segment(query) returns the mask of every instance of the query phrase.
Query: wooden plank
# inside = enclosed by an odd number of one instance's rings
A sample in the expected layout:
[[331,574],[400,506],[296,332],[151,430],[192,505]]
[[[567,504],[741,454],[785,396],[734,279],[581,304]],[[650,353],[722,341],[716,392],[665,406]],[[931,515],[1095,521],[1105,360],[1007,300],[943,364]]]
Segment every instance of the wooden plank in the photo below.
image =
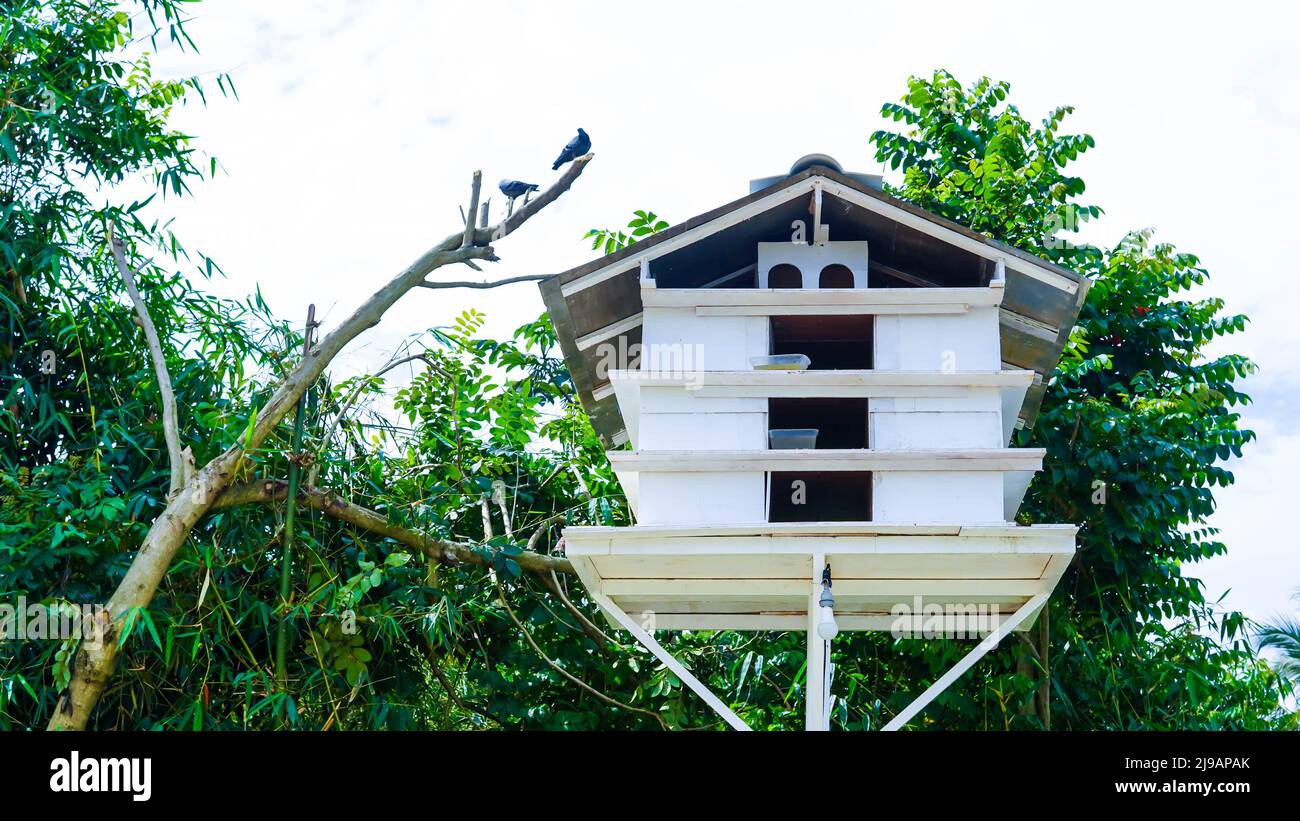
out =
[[[794,614],[767,613],[759,614],[686,614],[656,613],[656,628],[663,630],[799,631],[806,630],[807,617],[804,613]],[[891,631],[896,624],[897,617],[890,615],[846,615],[835,617],[841,631]],[[1010,615],[1009,611],[1006,615],[989,615],[966,619],[965,629],[983,633],[993,630]],[[957,618],[945,618],[945,623],[957,627]]]
[[[825,545],[834,565],[836,574],[848,579],[897,580],[904,581],[977,579],[991,584],[1011,580],[1040,579],[1053,555],[1034,553],[988,553],[864,554],[848,555],[836,553],[833,545]],[[668,555],[647,554],[588,556],[603,577],[623,579],[765,579],[798,578],[809,566],[810,551],[802,554]]]
[[[665,525],[638,525],[631,527],[580,526],[564,528],[565,539],[576,541],[614,537],[625,540],[677,538],[685,537],[766,536],[775,534],[806,536],[828,535],[833,536],[862,535],[914,535],[927,536],[942,535],[955,536],[961,534],[962,526],[949,524],[887,524],[867,522],[797,522],[699,526]],[[1030,531],[1030,527],[1018,527],[1017,530]]]
[[868,471],[1002,471],[1039,470],[1045,453],[1043,448],[991,448],[985,449],[892,451],[866,449],[856,450],[823,449],[817,450],[716,451],[705,454],[693,451],[611,451],[606,454],[616,472],[671,472]]
[[[751,263],[737,270],[713,280],[707,282],[699,286],[699,289],[715,289],[722,284],[737,278],[747,273],[753,274],[757,269],[757,263]],[[697,289],[671,289],[674,290],[683,290],[696,291]],[[651,303],[646,302],[642,304],[650,305]]]
[[640,285],[638,268],[630,268],[619,272],[596,287],[567,298],[561,297],[568,306],[572,324],[569,329],[576,336],[584,336],[619,320],[633,315],[642,311],[642,289]]
[[[927,554],[886,554],[834,555],[835,572],[849,578],[893,579],[902,580],[931,579],[974,579],[995,582],[1040,578],[1050,559],[1050,555],[1027,553],[990,553],[986,554],[966,553],[931,553]],[[604,568],[605,564],[598,560],[598,566]]]
[[693,579],[730,578],[779,578],[800,577],[809,572],[810,562],[809,553],[762,557],[762,562],[752,555],[615,555],[590,557],[603,574],[618,578],[660,578]]
[[962,303],[941,304],[937,303],[895,304],[881,305],[860,305],[856,304],[834,305],[794,305],[790,306],[768,305],[738,306],[703,306],[695,308],[696,316],[853,316],[876,315],[944,315],[968,313],[970,305]]
[[606,539],[616,537],[623,541],[643,539],[657,539],[690,537],[763,536],[833,536],[840,537],[862,535],[962,536],[969,538],[1027,539],[1043,537],[1060,538],[1075,536],[1078,526],[1070,524],[1047,524],[1019,525],[1011,523],[993,525],[932,523],[836,522],[747,523],[720,525],[638,525],[630,527],[598,526],[571,526],[563,530],[565,537],[573,542]]
[[1003,324],[1000,339],[1000,351],[1002,361],[1009,363],[1018,368],[1034,370],[1043,375],[1051,375],[1061,351],[1051,342],[1029,333],[1018,327]]
[[[972,399],[987,398],[986,390],[997,390],[1017,400],[1032,383],[1036,373],[1025,370],[930,372],[881,371],[700,371],[692,373],[618,370],[610,372],[612,390],[626,392],[620,398],[620,410],[629,423],[635,424],[641,411],[640,391],[644,388],[680,388],[688,402],[675,412],[707,413],[715,411],[704,406],[703,399],[761,399],[787,396],[797,398],[859,398]],[[601,386],[594,393],[599,400],[609,394]],[[1019,402],[1015,401],[1012,412],[1019,408]]]
[[705,288],[657,288],[654,294],[642,294],[643,307],[736,307],[859,306],[870,307],[939,305],[994,306],[1000,303],[1001,292],[994,288],[946,288],[902,289],[875,288],[861,289],[775,289],[743,288],[729,289]]
[[990,390],[981,386],[893,386],[880,384],[861,386],[845,384],[836,385],[832,384],[808,387],[795,383],[772,382],[763,384],[708,387],[689,389],[689,396],[698,400],[729,398],[787,398],[810,399],[815,398],[922,399],[946,399],[955,400],[972,397],[972,392]]
[[585,350],[592,347],[601,342],[641,326],[643,317],[643,313],[638,313],[632,316],[627,317],[577,339],[575,344],[579,350]]
[[1013,277],[1007,282],[1002,306],[1021,316],[1055,326],[1060,324],[1063,318],[1072,318],[1076,312],[1073,307],[1078,294],[1070,294],[1049,286],[1029,277]]
[[644,597],[625,595],[615,599],[618,605],[629,613],[651,612],[657,615],[663,613],[709,613],[713,614],[778,612],[785,613],[806,613],[808,583],[803,584],[803,595],[786,597],[764,598],[722,598],[713,600],[697,599],[673,599],[658,597]]
[[826,386],[915,388],[951,388],[1027,386],[1034,382],[1035,371],[1022,369],[1003,370],[959,371],[814,370],[794,371],[751,370],[745,371],[701,371],[690,375],[673,372],[610,370],[610,382],[625,381],[646,387],[795,386],[803,390]]
[[706,526],[681,528],[681,533],[649,534],[636,532],[656,526],[640,525],[626,529],[628,534],[581,533],[582,528],[569,528],[564,531],[570,551],[576,553],[671,555],[692,553],[747,556],[789,554],[802,555],[818,548],[817,544],[825,542],[824,550],[840,555],[896,553],[901,554],[1050,554],[1071,551],[1076,530],[1073,526],[1064,525],[1057,529],[991,525],[977,530],[962,525],[959,535],[945,529],[945,525],[918,526],[902,535],[891,533],[889,525],[867,529],[845,522],[844,533],[807,532],[761,533],[761,522],[751,531],[745,527],[719,527],[717,535],[705,532]]
[[[627,595],[611,598],[627,613],[653,613],[657,617],[670,614],[722,615],[727,614],[784,614],[795,615],[807,612],[809,583],[804,583],[804,595],[763,598],[684,599]],[[962,600],[925,599],[923,604],[955,609],[960,605],[966,618],[977,618],[981,606],[989,616],[993,611],[1009,613],[1019,608],[1030,596],[1009,594],[1001,596],[987,596]],[[891,616],[900,605],[910,607],[915,601],[910,595],[872,602],[847,600],[842,603],[837,593],[835,613],[837,621],[841,616]],[[921,615],[922,630],[930,618]]]
[[872,258],[869,262],[869,274],[881,275],[902,281],[918,288],[937,288],[942,287],[936,282],[879,262]]
[[[628,540],[617,537],[592,540],[592,552],[612,555],[675,557],[726,556],[733,562],[737,560],[757,562],[784,555],[801,556],[820,550],[842,556],[871,555],[929,555],[940,554],[974,556],[1010,554],[1015,555],[1048,555],[1072,550],[1073,534],[1039,535],[1031,534],[1015,537],[920,536],[910,535],[790,535],[728,536],[693,536],[652,540]],[[585,551],[588,542],[575,536],[568,542],[573,551]],[[767,576],[781,576],[781,573],[761,573]],[[720,572],[719,577],[734,575]]]
[[1055,343],[1060,331],[1058,327],[1016,313],[1005,308],[999,308],[999,321],[1001,325],[1013,327],[1023,333],[1048,342]]
[[[922,595],[927,603],[947,600],[973,602],[980,597],[1003,600],[1011,596],[1028,597],[1042,591],[1042,581],[1036,576],[1028,579],[1004,579],[995,581],[983,579],[835,579],[833,589],[836,600],[908,600],[915,595]],[[809,582],[801,578],[688,578],[620,578],[604,576],[601,590],[608,596],[661,597],[680,600],[764,597],[800,597],[807,594]]]
[[1028,389],[1019,414],[1019,419],[1023,427],[1033,427],[1047,387],[1045,382],[1037,382]]

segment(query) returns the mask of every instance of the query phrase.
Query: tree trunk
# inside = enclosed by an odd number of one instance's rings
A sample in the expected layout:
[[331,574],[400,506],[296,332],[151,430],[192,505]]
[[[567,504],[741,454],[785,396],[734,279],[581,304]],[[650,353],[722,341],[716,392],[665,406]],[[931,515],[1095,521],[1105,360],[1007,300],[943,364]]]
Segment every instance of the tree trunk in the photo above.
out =
[[456,263],[497,259],[488,242],[504,237],[568,189],[594,155],[578,158],[543,196],[492,229],[462,229],[434,246],[377,292],[303,358],[257,414],[246,440],[235,444],[204,466],[154,521],[128,571],[106,606],[111,623],[102,625],[93,638],[84,640],[77,656],[70,684],[47,726],[51,730],[84,729],[92,711],[113,672],[120,651],[116,632],[128,612],[148,605],[176,553],[196,523],[231,482],[246,451],[255,450],[295,406],[302,395],[346,344],[364,331],[378,324],[385,312],[437,268]]

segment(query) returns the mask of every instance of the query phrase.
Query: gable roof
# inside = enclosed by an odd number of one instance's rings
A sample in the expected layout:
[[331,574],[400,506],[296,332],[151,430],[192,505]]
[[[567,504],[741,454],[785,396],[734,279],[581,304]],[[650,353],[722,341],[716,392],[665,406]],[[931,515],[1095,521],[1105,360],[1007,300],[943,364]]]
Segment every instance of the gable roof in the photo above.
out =
[[1002,358],[1006,367],[1033,370],[1038,374],[1019,412],[1020,424],[1032,426],[1049,377],[1081,309],[1090,281],[1074,272],[883,193],[854,178],[823,166],[813,166],[739,199],[685,221],[609,255],[602,256],[542,281],[540,288],[581,401],[598,433],[610,444],[619,444],[627,437],[611,387],[597,376],[595,356],[589,350],[596,340],[640,342],[641,267],[662,287],[707,287],[745,272],[755,260],[757,241],[788,238],[791,219],[804,218],[811,210],[804,197],[820,190],[823,221],[830,224],[837,240],[866,240],[872,243],[871,273],[910,287],[968,287],[988,284],[998,261],[1004,266],[1006,281],[1001,317]]

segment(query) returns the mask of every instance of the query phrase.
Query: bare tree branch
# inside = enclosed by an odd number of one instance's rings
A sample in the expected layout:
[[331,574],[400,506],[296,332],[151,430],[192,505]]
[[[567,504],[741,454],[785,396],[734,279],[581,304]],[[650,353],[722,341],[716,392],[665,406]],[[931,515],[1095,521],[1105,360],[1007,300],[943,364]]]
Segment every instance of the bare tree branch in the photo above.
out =
[[[570,188],[593,155],[575,160],[543,195],[492,229],[475,229],[471,214],[466,226],[440,241],[368,298],[352,315],[315,346],[280,382],[268,401],[258,410],[246,436],[206,464],[171,500],[153,523],[120,583],[107,604],[108,620],[100,632],[110,636],[128,612],[149,605],[178,548],[187,540],[192,528],[232,480],[246,453],[257,448],[280,424],[309,386],[348,343],[380,321],[388,309],[438,267],[476,260],[498,260],[489,243],[505,237]],[[55,711],[47,729],[83,729],[115,668],[120,649],[117,640],[84,641],[77,655],[73,676],[66,692],[63,708]]]
[[512,541],[514,540],[514,534],[511,514],[505,498],[505,490],[506,486],[504,480],[497,479],[492,482],[492,501],[497,505],[502,517],[506,537]]
[[[462,563],[486,566],[490,563],[471,546],[434,537],[420,531],[390,522],[383,514],[347,501],[333,492],[307,486],[300,493],[298,503],[373,533],[391,538],[438,562],[447,563]],[[248,504],[281,502],[287,497],[287,483],[280,481],[261,481],[230,486],[211,505],[211,510],[227,509]],[[528,551],[510,557],[523,569],[542,574],[553,572],[576,575],[569,560]]]
[[537,281],[547,278],[551,275],[523,275],[490,282],[452,281],[441,282],[437,281],[420,283],[419,287],[434,289],[467,288],[476,289],[489,289],[520,282]]
[[489,541],[495,537],[491,519],[491,515],[489,503],[487,495],[480,498],[480,504],[483,528],[484,532],[484,540]]
[[124,242],[114,234],[112,223],[108,222],[107,231],[111,250],[144,333],[161,395],[163,431],[169,458],[170,472],[169,498],[174,498],[188,481],[189,476],[186,471],[187,463],[183,457],[179,434],[177,406],[172,384],[157,331],[148,309],[139,292],[135,279],[135,273],[126,262]]
[[582,629],[597,645],[604,654],[610,655],[610,647],[622,647],[587,618],[569,599],[564,593],[558,582],[558,578],[553,572],[549,574],[538,574],[547,588],[560,599],[566,608],[575,617]]
[[490,242],[499,240],[516,230],[532,217],[561,196],[580,175],[585,167],[594,157],[593,152],[575,159],[560,178],[536,199],[529,203],[497,225],[490,229],[486,241]]

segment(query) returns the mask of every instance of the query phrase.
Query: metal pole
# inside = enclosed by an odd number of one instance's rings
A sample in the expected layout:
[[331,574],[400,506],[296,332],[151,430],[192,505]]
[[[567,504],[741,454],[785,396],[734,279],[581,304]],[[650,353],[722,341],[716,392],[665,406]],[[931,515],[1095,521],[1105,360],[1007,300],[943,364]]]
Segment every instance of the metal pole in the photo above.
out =
[[[301,467],[298,461],[302,443],[308,390],[304,391],[297,403],[288,470],[288,481],[284,527],[280,587],[280,620],[277,626],[275,657],[276,677],[280,691],[287,691],[287,673],[286,658],[290,617],[291,574],[294,539],[296,504],[299,488]],[[315,305],[310,304],[304,335],[303,358],[309,354],[314,326]]]

